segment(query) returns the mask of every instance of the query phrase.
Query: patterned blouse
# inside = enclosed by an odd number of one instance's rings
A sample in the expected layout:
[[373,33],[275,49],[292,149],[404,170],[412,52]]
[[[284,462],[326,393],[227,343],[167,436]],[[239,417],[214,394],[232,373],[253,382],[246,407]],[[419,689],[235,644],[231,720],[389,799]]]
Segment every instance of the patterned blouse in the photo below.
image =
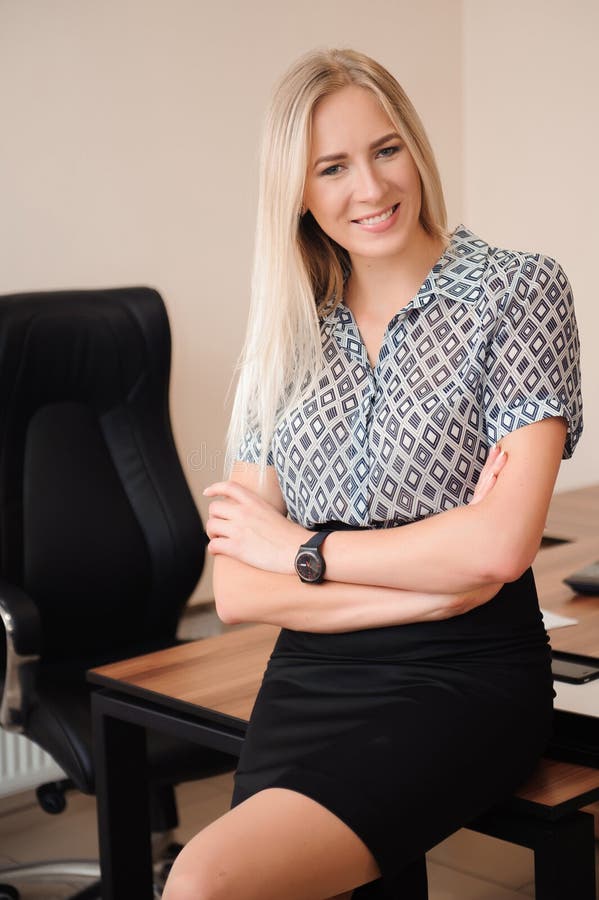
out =
[[[321,319],[323,367],[318,390],[305,398],[300,406],[277,422],[267,461],[274,464],[290,518],[308,528],[333,519],[357,526],[385,527],[404,524],[469,502],[490,446],[515,429],[552,416],[564,416],[569,427],[563,457],[570,457],[583,429],[578,334],[570,286],[561,265],[547,256],[493,248],[460,225],[443,255],[433,267],[415,297],[392,318],[387,327],[376,365],[372,367],[352,313],[342,302]],[[237,458],[256,463],[260,448],[260,434],[247,432]]]

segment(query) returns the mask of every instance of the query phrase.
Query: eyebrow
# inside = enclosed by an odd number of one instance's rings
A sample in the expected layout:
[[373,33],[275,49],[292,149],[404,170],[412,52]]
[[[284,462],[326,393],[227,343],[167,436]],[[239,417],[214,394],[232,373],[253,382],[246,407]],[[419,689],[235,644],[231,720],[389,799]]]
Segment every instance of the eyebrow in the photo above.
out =
[[[315,162],[313,168],[315,169],[320,163],[338,161],[347,158],[348,154],[343,152],[321,156]],[[391,132],[373,142],[369,145],[369,149],[372,150],[376,149],[392,139],[400,139],[398,132]]]

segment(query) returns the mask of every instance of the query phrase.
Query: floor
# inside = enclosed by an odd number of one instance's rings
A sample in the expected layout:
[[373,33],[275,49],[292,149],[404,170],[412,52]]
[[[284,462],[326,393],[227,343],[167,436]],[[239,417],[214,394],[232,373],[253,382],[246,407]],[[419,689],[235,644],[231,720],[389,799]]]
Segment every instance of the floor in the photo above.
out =
[[[429,892],[430,900],[520,900],[534,896],[534,878],[532,852],[495,839],[462,830],[434,848],[428,856]],[[0,866],[31,860],[69,858],[93,858],[97,856],[95,800],[75,793],[69,795],[67,811],[58,816],[49,816],[36,805],[34,792],[5,797],[0,803]],[[231,793],[232,776],[228,774],[181,786],[177,790],[180,825],[175,837],[183,843],[204,826],[227,810]],[[182,637],[195,638],[219,632],[222,627],[210,609],[193,610],[184,620],[180,632]],[[73,879],[68,882],[21,887],[21,900],[62,900],[84,884]]]

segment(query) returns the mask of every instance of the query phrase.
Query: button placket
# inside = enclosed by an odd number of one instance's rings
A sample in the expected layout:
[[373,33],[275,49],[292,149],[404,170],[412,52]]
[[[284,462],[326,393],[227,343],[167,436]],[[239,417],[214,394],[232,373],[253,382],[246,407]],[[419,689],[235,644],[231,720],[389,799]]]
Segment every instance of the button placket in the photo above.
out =
[[[374,391],[371,398],[372,400],[367,435],[368,439],[369,467],[368,487],[369,505],[372,512],[374,499],[379,487],[378,482],[380,478],[380,466],[379,457],[381,450],[380,446],[373,444],[372,437],[374,420],[378,417],[385,419],[390,410],[385,410],[384,398],[386,393],[385,388],[386,382],[385,373],[393,363],[394,356],[399,346],[406,339],[406,331],[405,322],[410,310],[406,307],[393,316],[388,325],[384,335],[377,364],[371,372],[373,379]],[[385,424],[381,419],[379,423],[383,429]]]
[[358,405],[356,410],[359,414],[353,420],[353,435],[351,455],[353,467],[361,471],[361,491],[364,502],[359,510],[354,509],[354,517],[361,520],[359,524],[368,525],[371,506],[368,485],[368,473],[370,456],[369,447],[369,430],[376,389],[375,380],[367,356],[366,349],[350,312],[344,309],[338,311],[338,319],[332,332],[338,348],[347,360],[351,361],[351,368],[347,369],[348,377],[352,379]]

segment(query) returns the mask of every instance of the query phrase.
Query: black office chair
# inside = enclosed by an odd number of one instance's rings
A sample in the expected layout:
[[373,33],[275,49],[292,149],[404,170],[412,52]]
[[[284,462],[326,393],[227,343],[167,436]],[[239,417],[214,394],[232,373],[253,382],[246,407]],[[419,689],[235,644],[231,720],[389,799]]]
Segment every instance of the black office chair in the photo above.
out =
[[[170,332],[165,308],[157,291],[141,288],[33,293],[0,297],[0,614],[6,638],[0,633],[0,726],[27,736],[50,754],[67,775],[67,781],[41,791],[41,802],[51,810],[63,806],[62,791],[72,785],[87,794],[94,794],[89,689],[84,676],[88,668],[174,645],[181,613],[203,569],[206,539],[200,518],[185,480],[171,432],[169,413]],[[153,831],[166,833],[178,825],[173,785],[235,768],[236,758],[151,733],[148,747]],[[0,870],[0,882],[44,872],[44,866]],[[83,899],[102,896],[98,881],[75,896]],[[19,896],[8,885],[0,887],[0,898]],[[65,874],[75,874],[77,867],[65,866]]]

